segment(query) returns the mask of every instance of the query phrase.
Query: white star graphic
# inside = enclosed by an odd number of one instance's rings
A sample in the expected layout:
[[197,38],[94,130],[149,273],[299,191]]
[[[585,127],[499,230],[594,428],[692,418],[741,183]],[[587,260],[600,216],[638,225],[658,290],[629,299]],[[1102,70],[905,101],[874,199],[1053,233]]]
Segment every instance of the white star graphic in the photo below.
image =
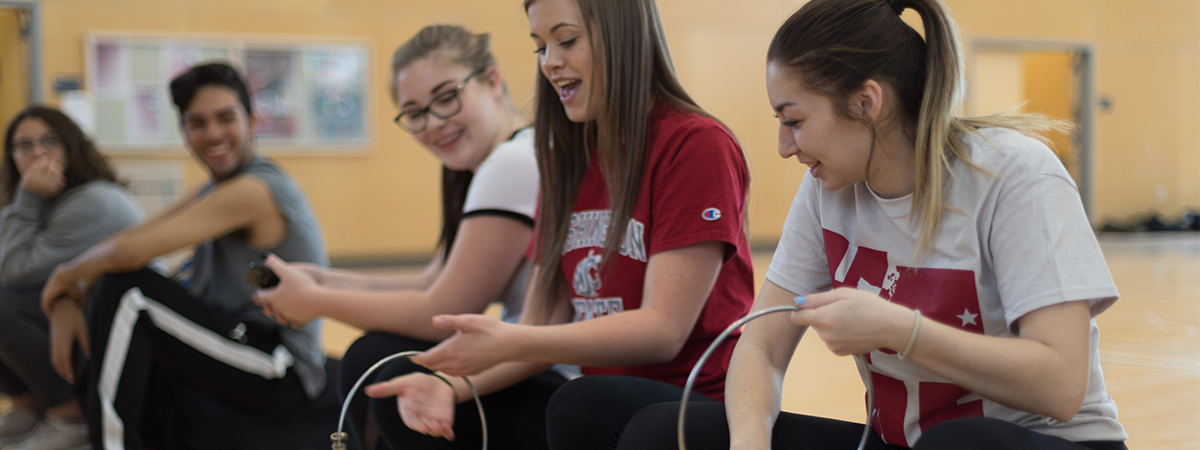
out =
[[979,314],[971,314],[968,309],[964,309],[964,314],[956,316],[962,321],[961,327],[965,327],[967,324],[976,325],[975,319]]

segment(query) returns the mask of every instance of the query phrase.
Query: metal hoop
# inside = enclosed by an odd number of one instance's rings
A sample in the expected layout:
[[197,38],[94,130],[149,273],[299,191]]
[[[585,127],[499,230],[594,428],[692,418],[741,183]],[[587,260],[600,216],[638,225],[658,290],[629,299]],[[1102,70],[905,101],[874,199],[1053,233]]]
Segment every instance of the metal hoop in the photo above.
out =
[[[423,354],[423,351],[406,351],[393,354],[378,361],[364,372],[352,387],[343,404],[339,417],[337,431],[331,437],[333,450],[343,450],[347,448],[345,442],[349,435],[342,431],[345,417],[354,394],[369,375],[383,365],[397,359]],[[469,379],[464,375],[463,379],[471,391],[479,412],[482,429],[482,450],[488,450],[488,429],[483,406],[478,392]]]
[[[680,450],[687,450],[685,442],[684,429],[686,411],[689,398],[700,370],[721,343],[725,340],[736,330],[751,321],[772,313],[799,311],[800,307],[789,305],[768,308],[754,312],[736,321],[727,327],[712,343],[697,361],[690,372],[683,390],[677,425],[677,438]],[[865,378],[868,392],[867,421],[864,425],[864,430],[857,450],[864,450],[870,429],[870,424],[874,409],[873,400],[873,386],[869,372],[862,355],[854,355],[858,368]]]

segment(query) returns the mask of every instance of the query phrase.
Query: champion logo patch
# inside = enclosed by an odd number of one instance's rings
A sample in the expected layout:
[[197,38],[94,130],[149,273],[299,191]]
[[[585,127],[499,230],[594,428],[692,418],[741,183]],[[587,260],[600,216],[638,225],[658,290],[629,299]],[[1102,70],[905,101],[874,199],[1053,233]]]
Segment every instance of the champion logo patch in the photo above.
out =
[[707,208],[702,213],[702,218],[707,221],[715,221],[721,217],[721,211],[716,208]]

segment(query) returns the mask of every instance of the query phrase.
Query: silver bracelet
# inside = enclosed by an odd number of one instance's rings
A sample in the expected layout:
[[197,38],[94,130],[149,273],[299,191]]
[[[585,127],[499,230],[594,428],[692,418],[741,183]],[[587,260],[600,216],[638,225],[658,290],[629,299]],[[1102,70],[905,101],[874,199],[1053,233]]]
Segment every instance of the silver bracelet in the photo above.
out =
[[914,310],[915,315],[912,333],[904,352],[897,356],[902,360],[907,360],[917,337],[921,322],[921,314],[919,310]]

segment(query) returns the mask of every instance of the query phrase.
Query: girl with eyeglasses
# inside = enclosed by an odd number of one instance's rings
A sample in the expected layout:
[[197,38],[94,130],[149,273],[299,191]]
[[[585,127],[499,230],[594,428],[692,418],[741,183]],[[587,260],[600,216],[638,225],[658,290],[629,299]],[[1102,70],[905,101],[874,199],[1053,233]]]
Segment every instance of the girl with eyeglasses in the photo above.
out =
[[[754,309],[803,303],[791,316],[771,315],[748,324],[731,360],[726,405],[689,404],[686,436],[688,449],[764,449],[769,448],[854,449],[866,430],[866,449],[1124,450],[1126,433],[1118,421],[1116,404],[1106,392],[1097,349],[1099,333],[1094,317],[1112,306],[1119,297],[1070,175],[1038,134],[1063,126],[1038,115],[956,116],[963,84],[961,49],[948,8],[938,0],[812,0],[790,17],[777,32],[767,52],[766,84],[769,101],[779,120],[779,155],[809,166],[793,204]],[[837,355],[863,355],[862,375],[873,403],[865,424],[780,412],[781,383],[799,339],[808,328]],[[678,403],[654,406],[638,414],[619,449],[675,448]],[[924,37],[899,17],[908,8],[920,16]],[[802,360],[792,370],[806,370]]]
[[[392,65],[391,95],[400,111],[394,122],[443,163],[443,226],[437,254],[420,275],[368,275],[301,264],[286,264],[271,257],[267,262],[282,280],[277,288],[258,292],[256,302],[282,323],[302,324],[322,315],[368,331],[349,348],[339,369],[339,387],[345,399],[355,381],[376,361],[396,352],[428,349],[454,332],[431,326],[431,317],[440,314],[482,313],[492,301],[504,304],[503,319],[514,323],[520,315],[531,264],[525,253],[532,235],[539,179],[534,150],[533,134],[510,101],[502,75],[491,52],[488,34],[473,34],[459,25],[437,25],[424,28],[395,52]],[[366,434],[368,400],[358,391],[349,411],[349,431],[353,439],[361,441]],[[568,366],[543,371],[524,384],[557,387],[573,372]],[[504,425],[504,415],[485,398],[497,424]],[[410,372],[423,370],[405,360],[395,371]],[[362,441],[369,449],[378,443]],[[396,403],[389,402],[394,416]],[[524,386],[512,389],[518,395]]]
[[[6,206],[0,213],[0,391],[10,396],[13,408],[0,417],[0,446],[13,445],[5,448],[72,448],[87,444],[87,425],[72,385],[55,372],[54,366],[71,367],[72,348],[51,350],[49,321],[40,306],[41,290],[56,265],[69,261],[112,234],[141,221],[141,207],[118,181],[110,165],[71,118],[54,109],[34,105],[18,113],[8,126],[5,136],[3,182],[0,186],[0,196]],[[66,308],[58,308],[51,313],[66,313]]]
[[[645,405],[678,399],[690,368],[719,332],[747,311],[754,295],[750,255],[746,239],[746,197],[750,178],[744,156],[731,132],[695,104],[676,79],[653,0],[527,0],[525,5],[539,66],[535,142],[542,181],[537,238],[531,252],[537,263],[521,324],[509,324],[480,315],[438,316],[433,319],[438,328],[456,331],[456,335],[413,361],[449,375],[470,375],[479,391],[502,396],[507,387],[556,363],[578,364],[585,375],[554,391],[548,406],[542,407],[542,397],[507,396],[508,402],[529,404],[528,422],[547,421],[545,434],[530,426],[520,442],[496,439],[496,426],[490,427],[495,448],[547,448],[582,449],[610,447],[630,417]],[[470,418],[469,410],[450,408],[454,401],[469,402],[472,395],[461,380],[449,377],[450,387],[434,379],[435,394],[413,392],[409,375],[368,388],[369,396],[399,395],[400,416],[416,432],[454,439],[453,448],[478,448],[478,426],[462,424]],[[722,399],[725,371],[735,340],[725,343],[699,381],[699,392],[715,401]],[[385,433],[412,435],[412,431],[389,428]],[[499,414],[487,408],[488,420]]]

